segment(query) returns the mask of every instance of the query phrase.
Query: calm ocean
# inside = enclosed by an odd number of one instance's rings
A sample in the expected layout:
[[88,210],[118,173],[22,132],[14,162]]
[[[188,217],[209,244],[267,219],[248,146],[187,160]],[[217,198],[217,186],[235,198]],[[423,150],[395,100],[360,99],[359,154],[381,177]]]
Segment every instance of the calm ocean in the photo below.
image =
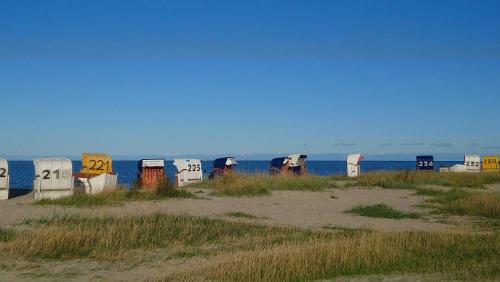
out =
[[[34,176],[34,167],[32,161],[9,161],[10,188],[31,189]],[[309,173],[321,175],[342,175],[346,174],[346,161],[307,161]],[[362,161],[361,164],[362,171],[391,170],[398,170],[415,169],[415,161]],[[118,173],[119,179],[119,183],[130,184],[136,179],[137,169],[137,161],[113,161],[113,170]],[[269,165],[269,161],[238,161],[238,165],[236,166],[236,170],[242,172],[266,172]],[[172,161],[167,161],[167,174],[170,178],[174,176],[175,170]],[[453,161],[435,161],[435,168],[437,169],[442,165],[453,165],[461,162]],[[208,175],[212,167],[212,161],[202,161],[203,170]],[[79,171],[81,165],[81,161],[73,161],[73,168],[75,172]]]

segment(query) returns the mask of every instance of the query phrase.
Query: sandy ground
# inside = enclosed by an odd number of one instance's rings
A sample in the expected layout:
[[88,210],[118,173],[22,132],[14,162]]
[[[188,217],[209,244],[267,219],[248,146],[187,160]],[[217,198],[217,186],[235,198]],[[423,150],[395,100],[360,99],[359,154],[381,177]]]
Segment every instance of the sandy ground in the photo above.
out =
[[428,216],[421,219],[405,219],[399,220],[370,218],[343,213],[344,211],[358,205],[366,205],[384,203],[398,210],[416,212],[426,212],[426,210],[417,207],[425,202],[425,197],[414,195],[414,191],[406,190],[371,188],[351,188],[349,189],[336,189],[325,192],[287,191],[274,191],[271,196],[255,197],[220,197],[210,196],[207,190],[202,193],[197,193],[198,199],[172,199],[154,202],[133,202],[118,206],[112,206],[88,208],[71,208],[56,206],[44,206],[32,205],[31,194],[9,200],[0,202],[0,227],[14,227],[20,224],[24,219],[50,216],[54,214],[77,214],[95,216],[122,216],[155,213],[189,214],[199,216],[220,217],[229,212],[240,211],[260,217],[254,221],[274,225],[291,226],[314,229],[327,227],[358,228],[365,228],[388,232],[393,231],[421,230],[428,231],[441,231],[455,229],[456,225],[445,224],[437,222]]
[[[88,208],[71,208],[56,206],[34,206],[31,194],[0,202],[0,227],[21,229],[26,227],[22,223],[25,219],[45,217],[55,214],[76,214],[92,216],[123,216],[155,213],[186,214],[275,225],[315,229],[336,228],[367,228],[385,232],[414,230],[431,231],[462,231],[470,227],[470,222],[447,220],[450,224],[432,216],[427,215],[419,219],[405,219],[399,220],[370,218],[344,213],[344,211],[358,205],[367,205],[384,203],[398,210],[425,213],[429,211],[418,206],[425,203],[426,197],[414,195],[415,191],[409,190],[370,188],[351,188],[347,189],[334,189],[322,192],[286,191],[274,191],[271,196],[253,197],[212,197],[209,190],[192,190],[198,197],[194,199],[174,199],[152,202],[133,202],[118,206],[111,206]],[[167,249],[150,252],[139,251],[130,254],[124,261],[107,261],[77,260],[61,261],[31,260],[9,257],[5,254],[0,254],[0,281],[23,281],[28,280],[51,281],[148,281],[161,279],[167,273],[197,268],[205,264],[210,259],[197,257],[182,259],[167,259],[168,253]],[[344,278],[340,281],[439,281],[444,277],[436,276],[404,275],[368,276]],[[230,218],[225,213],[238,211],[258,216],[257,219]],[[495,191],[499,189],[498,185],[489,189]]]

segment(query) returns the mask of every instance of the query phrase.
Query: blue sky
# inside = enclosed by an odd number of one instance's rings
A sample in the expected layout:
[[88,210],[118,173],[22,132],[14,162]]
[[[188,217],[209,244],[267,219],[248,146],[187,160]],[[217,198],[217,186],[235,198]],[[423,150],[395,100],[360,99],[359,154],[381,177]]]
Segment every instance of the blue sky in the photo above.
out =
[[500,145],[500,1],[108,1],[0,1],[0,106],[3,123],[0,135],[0,156],[77,156],[84,151],[102,151],[118,156],[222,154],[243,154],[299,152],[318,154],[361,152],[371,155],[393,156],[422,153],[462,155],[466,153],[500,153]]

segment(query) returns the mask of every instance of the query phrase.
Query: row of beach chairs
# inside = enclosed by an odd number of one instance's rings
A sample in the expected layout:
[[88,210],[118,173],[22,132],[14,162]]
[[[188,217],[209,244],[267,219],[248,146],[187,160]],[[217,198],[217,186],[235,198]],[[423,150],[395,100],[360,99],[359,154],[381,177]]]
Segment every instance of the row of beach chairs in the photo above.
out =
[[[76,192],[94,194],[116,189],[118,176],[113,170],[112,158],[108,155],[96,153],[83,153],[82,158],[82,165],[79,173],[74,173],[71,160],[64,158],[38,158],[33,160],[35,171],[33,183],[33,194],[35,199],[54,199],[71,195]],[[154,189],[160,184],[166,181],[165,160],[161,159],[143,159],[138,161],[137,184],[141,189]],[[464,155],[464,164],[458,164],[451,166],[441,166],[439,170],[443,172],[466,172],[499,171],[499,160],[498,156]],[[175,178],[176,187],[183,187],[192,183],[203,181],[203,171],[200,159],[175,159],[173,163],[176,169]],[[275,158],[270,161],[269,173],[273,175],[284,174],[302,175],[307,174],[307,167],[306,163],[307,155],[303,154],[293,154],[286,157]],[[209,179],[233,172],[233,167],[238,164],[234,157],[224,157],[213,160],[213,167],[209,175]],[[0,200],[9,198],[9,171],[8,162],[4,159],[0,159]],[[347,155],[347,177],[358,177],[361,173],[360,161],[364,159],[362,155],[358,153]],[[434,171],[434,156],[416,156],[416,171]]]

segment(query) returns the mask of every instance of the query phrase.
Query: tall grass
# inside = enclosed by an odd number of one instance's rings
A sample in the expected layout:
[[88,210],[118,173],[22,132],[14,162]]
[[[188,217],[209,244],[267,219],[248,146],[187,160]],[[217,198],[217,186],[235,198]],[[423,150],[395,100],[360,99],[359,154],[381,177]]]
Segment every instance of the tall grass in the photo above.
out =
[[116,205],[132,201],[149,201],[160,200],[168,198],[187,198],[194,197],[194,195],[184,190],[175,188],[167,184],[160,184],[154,191],[145,191],[137,189],[132,189],[124,188],[113,191],[107,191],[97,194],[92,195],[83,193],[76,193],[72,196],[56,199],[43,199],[36,202],[34,204],[43,205],[56,205],[80,207],[86,207],[108,205]]
[[237,196],[251,196],[266,195],[275,190],[286,190],[301,191],[305,190],[312,191],[322,191],[326,189],[335,187],[335,182],[328,177],[313,175],[302,175],[302,176],[286,174],[280,175],[272,175],[260,173],[256,174],[237,173],[224,176],[217,177],[213,180],[209,180],[193,184],[189,187],[206,188],[210,188],[215,190],[214,195]]
[[285,241],[297,241],[313,238],[320,238],[326,235],[293,228],[282,228],[234,222],[182,215],[173,215],[156,214],[152,215],[120,218],[109,217],[105,218],[87,218],[67,216],[56,216],[50,219],[45,219],[33,230],[18,233],[7,242],[6,251],[22,254],[28,257],[54,259],[77,258],[112,258],[120,256],[128,251],[139,249],[169,248],[180,247],[186,249],[193,248],[197,252],[207,248],[232,250],[251,249],[257,246],[263,247]]
[[452,201],[447,203],[440,208],[441,212],[459,215],[481,216],[496,219],[500,219],[500,193],[497,192],[493,193],[473,193],[465,195]]
[[444,213],[457,215],[480,216],[496,219],[500,219],[500,192],[476,192],[472,193],[457,188],[446,191],[431,189],[419,188],[416,194],[421,195],[430,196],[434,197],[427,202],[438,204],[435,211],[438,213]]
[[500,183],[500,173],[448,173],[424,172],[408,171],[389,172],[383,171],[366,173],[361,175],[353,185],[358,186],[377,186],[385,188],[415,189],[423,185],[438,185],[450,187],[485,188],[486,184]]
[[120,258],[135,250],[162,249],[169,251],[178,250],[171,257],[199,256],[210,257],[208,264],[186,272],[165,277],[172,280],[261,281],[298,281],[333,278],[346,275],[386,273],[444,273],[465,274],[469,277],[496,278],[500,277],[500,234],[461,234],[416,232],[384,233],[365,231],[349,231],[323,232],[284,227],[275,227],[180,215],[153,214],[148,216],[91,218],[64,216],[45,219],[31,229],[15,233],[1,247],[0,251],[9,254],[19,254],[31,258],[60,259],[83,258],[106,259]]
[[484,235],[408,232],[391,234],[374,232],[370,233],[353,233],[348,236],[340,235],[334,240],[315,239],[310,241],[297,243],[293,242],[258,251],[244,251],[222,255],[214,259],[211,265],[199,271],[192,271],[174,279],[182,279],[197,276],[202,280],[223,281],[308,281],[333,278],[341,276],[358,274],[397,273],[449,273],[488,278],[498,277],[500,273],[500,236],[496,234]]

